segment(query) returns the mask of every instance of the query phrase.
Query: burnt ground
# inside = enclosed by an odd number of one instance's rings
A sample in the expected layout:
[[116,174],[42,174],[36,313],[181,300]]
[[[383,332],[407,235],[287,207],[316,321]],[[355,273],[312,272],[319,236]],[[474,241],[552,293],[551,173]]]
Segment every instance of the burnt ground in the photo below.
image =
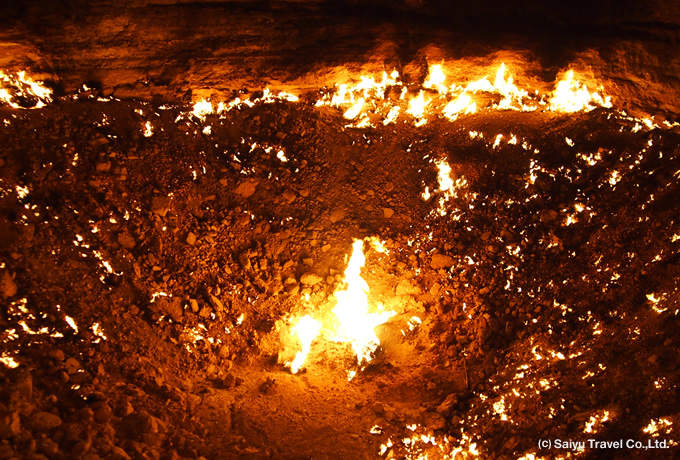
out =
[[[38,110],[2,109],[0,127],[0,265],[2,305],[0,458],[310,458],[452,458],[460,447],[459,457],[505,458],[572,457],[567,448],[538,449],[538,440],[666,440],[669,450],[586,449],[575,458],[668,458],[678,453],[678,279],[680,134],[676,128],[641,128],[620,113],[600,109],[584,114],[484,112],[454,121],[432,120],[420,129],[404,122],[367,129],[345,128],[340,114],[305,102],[260,104],[198,119],[185,107],[82,98],[62,100]],[[302,373],[294,375],[278,361],[291,345],[288,322],[306,313],[328,313],[354,239],[373,236],[383,240],[389,252],[380,254],[366,245],[367,264],[364,273],[374,302],[381,301],[399,314],[377,329],[383,343],[371,365],[348,382],[347,371],[355,367],[348,346],[315,341]],[[447,216],[437,215],[437,160],[449,161],[454,179],[464,176],[468,185],[446,204]],[[409,330],[411,316],[422,318],[422,325]],[[420,197],[426,185],[434,196],[427,202]],[[147,120],[154,130],[150,138],[143,135]]]

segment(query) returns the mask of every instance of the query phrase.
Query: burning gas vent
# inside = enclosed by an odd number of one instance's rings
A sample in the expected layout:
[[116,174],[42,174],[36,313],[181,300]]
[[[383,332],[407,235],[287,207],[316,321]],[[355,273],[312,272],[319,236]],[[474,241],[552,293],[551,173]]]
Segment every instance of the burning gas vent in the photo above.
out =
[[[92,67],[87,78],[57,56],[55,43],[35,40],[36,48],[6,39],[8,48],[32,56],[33,66],[0,59],[0,296],[2,300],[0,450],[3,458],[325,458],[428,459],[489,458],[598,458],[614,453],[636,458],[673,456],[678,449],[678,296],[680,227],[676,203],[680,185],[680,133],[671,102],[662,106],[664,79],[654,77],[647,92],[602,57],[613,50],[600,43],[550,63],[536,51],[514,50],[466,29],[468,44],[485,44],[475,56],[429,43],[407,54],[410,42],[381,38],[362,63],[323,55],[312,65],[301,48],[293,60],[247,54],[276,44],[287,21],[309,21],[365,51],[332,17],[332,5],[301,2],[298,16],[262,6],[229,2],[167,5],[144,1],[123,14],[113,5],[79,12],[105,36],[111,29],[127,39],[129,56],[151,52],[134,41],[136,26],[147,24],[169,47],[207,45],[195,29],[156,25],[156,13],[176,25],[200,17],[207,24],[231,25],[230,39],[245,43],[243,63],[217,41],[211,52],[224,54],[224,60],[197,58],[178,67],[162,67],[159,47],[144,76],[129,82],[141,65]],[[404,11],[417,13],[403,34],[420,43],[436,2],[406,2],[380,25],[398,24]],[[25,19],[22,35],[41,37]]]

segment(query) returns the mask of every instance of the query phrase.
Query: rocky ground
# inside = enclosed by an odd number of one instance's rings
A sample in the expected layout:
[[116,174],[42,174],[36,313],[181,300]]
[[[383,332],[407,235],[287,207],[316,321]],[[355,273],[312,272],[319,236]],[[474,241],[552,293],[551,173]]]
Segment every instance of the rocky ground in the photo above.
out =
[[[82,93],[78,100],[63,99],[38,110],[1,109],[0,116],[0,295],[2,299],[0,458],[168,459],[191,458],[465,458],[602,458],[602,450],[539,449],[538,439],[667,441],[668,450],[609,450],[609,458],[656,458],[677,455],[679,348],[678,323],[680,132],[674,127],[652,127],[610,109],[572,115],[500,111],[464,116],[455,122],[433,119],[418,129],[404,118],[393,125],[364,129],[344,128],[346,121],[333,109],[315,108],[311,101],[262,103],[200,118],[187,107],[98,99]],[[348,382],[347,371],[355,367],[347,346],[315,341],[302,373],[294,375],[279,361],[290,345],[289,321],[309,312],[327,313],[340,286],[353,238],[378,237],[388,250],[381,254],[367,245],[365,274],[373,302],[380,301],[398,313],[376,330],[383,343],[373,362]],[[438,162],[444,160],[451,166],[451,177],[466,180],[439,213]],[[425,186],[433,196],[424,201]]]

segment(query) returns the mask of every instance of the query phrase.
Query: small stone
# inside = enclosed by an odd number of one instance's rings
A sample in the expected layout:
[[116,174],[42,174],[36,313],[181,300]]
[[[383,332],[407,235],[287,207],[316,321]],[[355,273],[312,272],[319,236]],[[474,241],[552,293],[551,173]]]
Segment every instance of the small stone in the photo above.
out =
[[394,210],[393,210],[390,208],[383,208],[383,213],[385,218],[391,218],[394,214]]
[[344,209],[337,209],[330,215],[329,219],[332,223],[336,223],[342,220],[346,215],[346,213]]
[[31,427],[36,431],[44,432],[52,429],[61,425],[62,421],[60,417],[51,413],[43,411],[39,411],[34,413],[31,419]]
[[161,217],[165,217],[168,211],[171,202],[171,198],[166,196],[154,196],[151,201],[151,211],[155,214]]
[[62,363],[65,359],[65,355],[63,351],[59,349],[53,349],[48,352],[48,356]]
[[313,266],[314,262],[313,258],[303,258],[302,260],[303,264],[307,265],[308,266]]
[[189,301],[190,307],[193,313],[197,313],[199,311],[199,307],[198,302],[196,299],[189,299]]
[[446,422],[445,418],[441,415],[435,412],[425,412],[424,415],[425,424],[429,430],[433,431],[443,429],[446,427]]
[[304,197],[308,197],[310,193],[310,190],[308,189],[303,189],[299,191],[300,196]]
[[330,244],[326,244],[321,247],[322,252],[327,252],[331,249],[331,245]]
[[175,322],[180,323],[182,319],[183,313],[182,302],[180,298],[174,297],[163,297],[158,300],[158,309],[169,316]]
[[234,192],[244,198],[248,198],[252,196],[255,192],[259,181],[252,179],[247,179],[237,186]]
[[101,162],[96,165],[96,171],[99,172],[108,172],[111,168],[111,163],[109,162]]
[[64,364],[66,372],[70,375],[72,375],[79,371],[81,369],[81,365],[78,360],[72,357],[71,357],[66,360]]
[[50,438],[44,438],[39,441],[37,445],[38,450],[49,458],[54,458],[58,456],[59,450],[59,445]]
[[452,393],[447,396],[447,398],[437,407],[436,412],[445,417],[449,416],[455,406],[458,402],[458,398],[456,394]]
[[12,297],[17,294],[18,289],[16,284],[10,274],[5,270],[0,279],[0,296],[6,299]]
[[119,233],[117,239],[120,245],[126,249],[132,249],[135,247],[136,243],[135,239],[129,234],[127,233]]
[[558,215],[556,211],[548,209],[544,209],[546,210],[541,211],[539,215],[540,221],[545,224],[551,223],[557,219]]
[[437,270],[442,269],[449,268],[455,263],[455,259],[451,256],[440,254],[433,254],[431,260],[430,264],[432,269]]
[[286,201],[286,202],[290,204],[294,202],[296,199],[297,198],[295,194],[290,192],[285,192],[283,193],[283,197]]
[[190,245],[194,245],[196,243],[197,239],[196,235],[192,232],[189,232],[187,235],[186,239],[186,243]]
[[222,386],[227,389],[231,388],[235,386],[236,380],[235,376],[231,373],[228,373],[222,381]]
[[220,312],[224,310],[224,305],[220,299],[219,299],[215,296],[211,294],[210,295],[210,301],[216,311]]
[[300,281],[303,285],[310,286],[316,285],[317,284],[323,281],[322,277],[312,273],[306,273],[301,276]]
[[0,414],[0,439],[6,439],[12,436],[18,435],[21,431],[20,420],[18,412],[6,412]]
[[397,286],[394,293],[398,296],[411,295],[418,295],[422,293],[421,289],[417,286],[413,285],[409,280],[403,279],[405,280],[400,281]]
[[486,241],[490,238],[491,234],[491,232],[489,231],[485,232],[484,232],[480,237],[482,241]]
[[112,410],[108,403],[104,402],[95,410],[94,415],[96,421],[100,423],[106,423],[111,419],[112,415]]
[[229,355],[230,351],[229,347],[223,344],[224,345],[221,345],[218,351],[218,355],[223,358],[227,358]]

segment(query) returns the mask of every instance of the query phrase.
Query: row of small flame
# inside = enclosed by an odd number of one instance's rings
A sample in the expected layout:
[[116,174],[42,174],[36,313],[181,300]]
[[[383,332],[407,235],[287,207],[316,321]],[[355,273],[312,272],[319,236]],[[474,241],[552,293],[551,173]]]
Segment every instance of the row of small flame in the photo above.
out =
[[[565,73],[550,96],[543,95],[536,91],[532,94],[516,85],[511,75],[506,76],[506,65],[501,63],[492,83],[487,76],[463,85],[454,83],[450,85],[445,84],[447,78],[441,64],[430,65],[428,76],[415,96],[409,96],[409,88],[401,81],[399,73],[395,70],[390,73],[384,72],[380,81],[371,76],[363,75],[357,84],[342,83],[334,85],[333,90],[322,95],[316,102],[316,107],[327,106],[343,109],[343,117],[353,122],[348,126],[360,128],[374,126],[378,121],[385,125],[395,123],[402,111],[411,116],[417,127],[427,123],[427,117],[438,114],[451,121],[455,120],[462,114],[476,113],[482,102],[478,94],[492,95],[497,101],[487,106],[492,109],[528,111],[543,110],[567,113],[592,110],[597,106],[612,108],[611,98],[596,91],[591,92],[585,85],[574,79],[573,70]],[[41,82],[35,81],[23,71],[13,75],[0,71],[0,101],[14,108],[23,108],[16,98],[27,97],[37,100],[32,108],[39,108],[52,101],[52,91]],[[194,104],[192,114],[203,121],[207,115],[214,113],[218,114],[246,105],[251,107],[257,103],[270,103],[276,101],[299,102],[298,96],[285,92],[274,94],[266,87],[261,97],[253,99],[238,97],[228,103],[220,102],[215,106],[209,101],[204,99]]]

